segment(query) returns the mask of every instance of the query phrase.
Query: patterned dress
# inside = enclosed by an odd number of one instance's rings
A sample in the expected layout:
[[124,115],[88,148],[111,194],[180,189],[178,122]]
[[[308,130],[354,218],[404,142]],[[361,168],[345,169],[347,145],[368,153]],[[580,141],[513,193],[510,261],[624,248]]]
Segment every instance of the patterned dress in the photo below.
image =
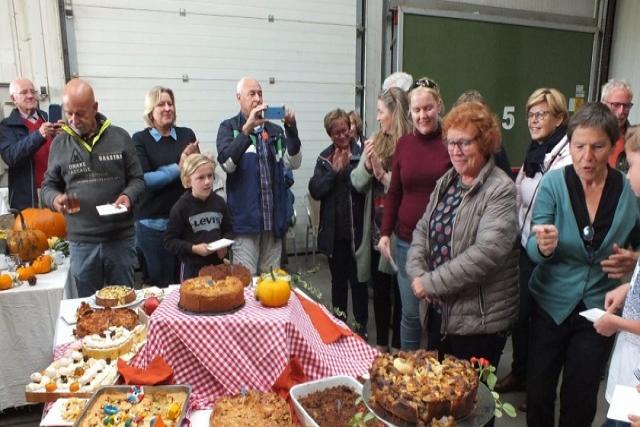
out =
[[[626,331],[620,331],[617,336],[612,358],[610,365],[605,397],[610,402],[616,385],[619,384],[634,387],[638,384],[638,380],[634,376],[633,371],[636,367],[640,367],[640,336]],[[640,321],[640,260],[636,267],[630,283],[622,315],[622,318]]]

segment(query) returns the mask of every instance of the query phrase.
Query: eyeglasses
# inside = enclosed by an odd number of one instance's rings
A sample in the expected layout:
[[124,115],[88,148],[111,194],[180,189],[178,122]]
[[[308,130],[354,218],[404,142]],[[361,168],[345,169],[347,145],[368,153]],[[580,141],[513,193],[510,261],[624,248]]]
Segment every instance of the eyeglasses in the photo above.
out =
[[33,95],[38,95],[38,93],[36,90],[30,89],[26,89],[17,93],[17,94],[22,96]]
[[423,87],[433,89],[437,91],[439,91],[439,87],[437,83],[434,81],[428,78],[422,78],[415,81],[414,82],[411,87],[410,90],[414,89],[418,87]]
[[612,102],[604,101],[609,107],[615,110],[622,109],[625,111],[630,111],[634,104],[630,102],[628,103],[616,102]]
[[462,140],[456,141],[446,140],[445,143],[446,143],[449,150],[453,150],[455,148],[453,147],[458,147],[460,150],[465,152],[470,150],[471,147],[474,143],[476,138],[469,140]]
[[534,113],[532,112],[528,112],[527,115],[527,120],[532,120],[539,121],[544,119],[547,115],[551,114],[551,112],[549,111],[538,111]]

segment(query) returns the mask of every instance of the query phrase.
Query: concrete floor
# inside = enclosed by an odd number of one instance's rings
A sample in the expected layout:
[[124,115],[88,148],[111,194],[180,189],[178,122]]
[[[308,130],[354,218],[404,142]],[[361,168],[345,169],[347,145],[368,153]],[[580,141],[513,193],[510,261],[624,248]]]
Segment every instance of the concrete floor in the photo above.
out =
[[[312,262],[312,258],[310,254],[307,260],[302,256],[289,258],[288,271],[299,271],[311,285],[322,293],[321,301],[326,305],[330,306],[330,275],[325,257],[317,254],[315,267]],[[42,409],[42,405],[33,405],[25,407],[10,409],[0,414],[0,427],[39,427]],[[593,425],[600,426],[604,420],[608,406],[604,398],[605,380],[601,384],[598,400],[598,410]],[[494,424],[498,427],[514,427],[526,426],[525,414],[519,412],[516,418],[511,418],[504,416]],[[511,343],[509,339],[498,370],[499,379],[509,371],[512,358]],[[507,393],[502,396],[503,400],[512,403],[516,408],[526,399],[523,392]],[[368,330],[370,343],[375,343],[375,325],[373,316],[372,299],[369,303],[369,320]],[[350,319],[353,319],[351,310],[349,310]]]

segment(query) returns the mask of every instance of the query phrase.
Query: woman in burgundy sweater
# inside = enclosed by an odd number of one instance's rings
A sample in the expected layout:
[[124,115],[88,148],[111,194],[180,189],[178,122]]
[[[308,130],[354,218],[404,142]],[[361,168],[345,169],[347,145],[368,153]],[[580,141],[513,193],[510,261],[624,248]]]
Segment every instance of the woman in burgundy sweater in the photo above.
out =
[[404,136],[398,140],[392,163],[391,183],[386,197],[381,230],[381,236],[378,247],[384,256],[391,260],[390,236],[392,232],[396,234],[395,261],[398,268],[397,278],[402,301],[401,338],[401,349],[412,350],[419,348],[422,330],[419,319],[419,301],[412,292],[411,283],[405,270],[406,258],[416,224],[423,214],[436,182],[451,166],[450,158],[441,138],[440,118],[444,111],[444,106],[437,84],[428,78],[422,78],[416,82],[410,93],[410,111],[415,131]]

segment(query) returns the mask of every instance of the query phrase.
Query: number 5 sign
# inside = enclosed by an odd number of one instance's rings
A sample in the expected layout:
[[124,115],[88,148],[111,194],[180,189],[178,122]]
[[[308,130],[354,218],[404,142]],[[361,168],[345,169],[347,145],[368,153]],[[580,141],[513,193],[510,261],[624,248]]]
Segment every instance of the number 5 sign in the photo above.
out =
[[503,129],[508,130],[512,129],[514,127],[515,123],[515,107],[513,106],[505,106],[503,111],[502,120],[502,125]]

